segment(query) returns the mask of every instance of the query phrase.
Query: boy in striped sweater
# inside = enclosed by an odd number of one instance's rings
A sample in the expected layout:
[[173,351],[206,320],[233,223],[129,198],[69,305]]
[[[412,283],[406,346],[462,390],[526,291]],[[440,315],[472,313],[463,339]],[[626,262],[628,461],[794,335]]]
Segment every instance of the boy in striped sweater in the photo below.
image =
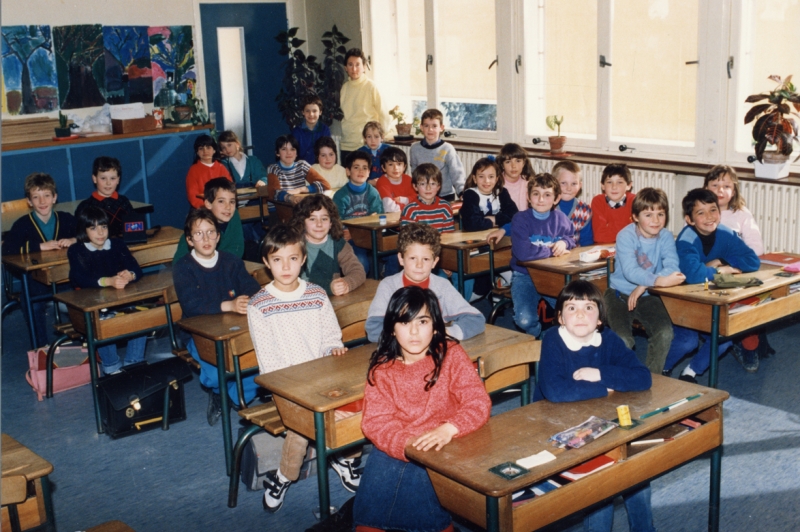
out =
[[432,226],[440,232],[450,232],[455,230],[452,210],[448,202],[438,197],[438,193],[442,186],[442,173],[433,163],[423,163],[414,169],[412,177],[413,184],[418,196],[417,201],[413,201],[406,205],[401,214],[401,225],[407,225],[413,223],[422,223]]
[[260,180],[256,183],[256,187],[267,186],[268,196],[271,200],[288,201],[294,204],[299,202],[302,198],[299,194],[314,193],[322,193],[330,189],[329,183],[317,172],[311,168],[311,164],[303,160],[297,160],[300,146],[296,138],[292,135],[285,135],[277,137],[275,145],[276,162],[267,168],[267,181]]

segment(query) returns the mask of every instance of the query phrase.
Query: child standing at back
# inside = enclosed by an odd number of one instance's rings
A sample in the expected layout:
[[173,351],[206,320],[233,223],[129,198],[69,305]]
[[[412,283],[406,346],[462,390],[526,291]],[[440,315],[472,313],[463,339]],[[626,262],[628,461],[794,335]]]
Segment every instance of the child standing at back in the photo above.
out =
[[383,106],[380,94],[376,86],[365,74],[367,59],[362,50],[358,48],[352,48],[345,53],[345,67],[349,80],[343,84],[340,93],[340,105],[344,116],[341,122],[342,129],[341,152],[342,160],[346,160],[349,153],[360,148],[362,144],[362,132],[364,124],[373,121],[388,127],[389,117]]
[[530,208],[520,211],[513,217],[511,227],[512,252],[511,267],[512,272],[511,293],[514,306],[514,319],[516,324],[528,334],[538,338],[541,333],[541,324],[538,317],[537,308],[540,298],[530,274],[521,262],[565,255],[575,246],[573,226],[564,214],[556,208],[560,195],[560,185],[552,175],[545,173],[531,178],[527,183]]
[[[721,223],[731,229],[740,236],[748,246],[759,256],[764,254],[764,245],[761,233],[753,215],[745,205],[745,200],[740,193],[738,176],[732,167],[725,165],[717,165],[706,174],[703,187],[717,194],[721,216]],[[771,350],[768,344],[765,331],[762,329],[759,333],[746,336],[740,341],[736,341],[733,353],[747,372],[757,372],[759,365],[759,346],[763,341],[766,352]]]
[[331,132],[327,125],[320,121],[320,117],[322,109],[322,101],[317,95],[308,95],[301,101],[302,113],[304,118],[303,122],[292,130],[292,135],[297,139],[299,146],[298,155],[298,159],[306,161],[312,166],[315,162],[315,145],[318,140],[323,137],[331,137]]
[[442,187],[443,177],[438,167],[431,163],[423,163],[413,170],[412,180],[413,186],[417,194],[417,199],[406,205],[401,214],[401,226],[413,223],[422,223],[432,226],[441,232],[450,232],[455,230],[452,210],[448,201],[437,195]]
[[591,246],[594,242],[592,227],[592,211],[590,205],[579,199],[582,189],[582,178],[580,168],[574,161],[562,161],[553,166],[552,174],[559,182],[561,189],[561,199],[558,204],[561,211],[570,219],[575,229],[576,246]]
[[[329,355],[343,355],[347,350],[342,343],[342,333],[332,306],[323,288],[300,279],[300,273],[306,258],[304,234],[284,225],[277,225],[266,234],[263,247],[263,261],[270,270],[274,280],[252,297],[247,307],[248,321],[260,373],[267,373]],[[291,483],[297,480],[306,454],[308,439],[291,430],[287,430],[278,469],[268,471],[264,482],[265,490],[263,504],[268,511],[275,512],[281,508],[287,490]]]
[[384,174],[374,184],[382,199],[385,212],[401,212],[406,205],[415,199],[417,194],[413,186],[411,177],[405,173],[407,166],[407,158],[404,151],[391,145],[381,154],[380,164]]
[[462,437],[477,430],[489,420],[491,402],[467,354],[459,344],[448,337],[437,297],[432,291],[414,285],[396,291],[389,301],[377,348],[370,358],[361,429],[375,447],[369,457],[353,507],[353,517],[356,532],[397,529],[453,532],[451,516],[440,504],[425,468],[408,461],[404,451],[409,445],[420,451],[440,450],[455,437]]
[[646,365],[651,372],[661,374],[673,337],[673,328],[670,316],[659,296],[648,294],[647,287],[669,287],[678,285],[685,281],[685,277],[680,271],[679,261],[672,233],[665,227],[668,222],[669,206],[666,194],[661,190],[647,187],[638,192],[632,203],[632,215],[634,222],[622,229],[616,238],[616,267],[609,277],[609,286],[604,295],[604,301],[608,310],[608,325],[621,337],[628,349],[635,349],[635,343],[632,332],[633,320],[638,320],[644,328],[648,336],[648,345]]
[[268,174],[266,181],[262,180],[256,183],[256,187],[267,186],[269,199],[297,203],[302,199],[298,194],[315,193],[322,193],[330,189],[330,185],[324,178],[311,168],[310,164],[303,160],[297,160],[299,144],[292,134],[277,137],[275,144],[276,163],[269,166],[267,170]]
[[348,181],[345,169],[337,162],[337,147],[335,141],[330,137],[322,137],[315,142],[314,151],[317,163],[312,166],[313,171],[314,170],[327,180],[330,185],[332,190],[337,190],[346,185]]
[[221,162],[226,168],[231,176],[237,188],[254,187],[258,181],[266,180],[267,176],[267,172],[261,161],[255,156],[245,154],[237,135],[232,131],[228,130],[220,133],[219,138],[220,151],[224,157]]
[[194,146],[195,155],[193,164],[187,173],[186,182],[187,197],[190,204],[193,208],[199,208],[203,206],[203,193],[205,184],[213,178],[224,177],[233,182],[232,178],[226,167],[219,162],[220,156],[216,142],[210,135],[200,135],[195,139]]
[[[76,288],[85,288],[112,287],[116,289],[123,289],[130,283],[138,281],[142,276],[142,270],[121,238],[109,238],[108,218],[105,212],[98,207],[90,205],[83,209],[77,218],[77,243],[68,249],[69,269],[69,279]],[[112,344],[97,348],[97,352],[101,359],[101,367],[105,375],[117,373],[123,365],[128,365],[144,361],[147,336],[141,336],[128,340],[124,364],[119,359],[116,345]]]
[[511,198],[517,206],[518,211],[525,211],[529,207],[528,200],[527,182],[534,174],[533,168],[527,154],[522,147],[517,144],[510,143],[503,146],[497,158],[497,162],[501,169],[504,184],[504,188],[508,191]]
[[635,195],[630,192],[632,185],[631,173],[626,164],[610,164],[604,168],[601,179],[603,193],[594,197],[591,203],[592,217],[592,226],[594,241],[599,244],[607,244],[615,242],[618,232],[631,222],[631,215],[632,203]]
[[96,188],[90,197],[80,203],[74,212],[77,217],[83,209],[90,205],[100,207],[106,214],[109,221],[109,232],[112,237],[123,236],[123,218],[135,211],[126,196],[119,194],[117,190],[122,176],[122,169],[119,160],[112,157],[102,156],[94,159],[92,173],[92,180]]
[[[555,310],[560,327],[548,330],[544,335],[538,371],[538,380],[533,396],[533,402],[545,399],[552,402],[572,402],[604,397],[615,391],[628,392],[649,390],[653,378],[648,370],[613,331],[605,327],[606,319],[603,298],[599,289],[588,281],[579,280],[569,283],[559,294]],[[654,532],[651,504],[651,489],[649,483],[623,495],[632,532]],[[584,519],[584,530],[610,532],[613,526],[614,506],[610,503],[586,515]]]
[[364,139],[364,145],[358,149],[371,155],[371,161],[369,182],[374,185],[375,181],[383,175],[383,171],[381,165],[381,154],[390,146],[382,142],[384,132],[380,124],[376,121],[369,121],[364,127],[362,131],[362,135]]
[[462,229],[466,231],[479,231],[496,227],[504,228],[508,232],[512,218],[519,210],[504,187],[504,182],[499,165],[491,158],[481,158],[475,164],[466,182],[460,214]]
[[466,179],[465,169],[454,147],[440,138],[444,130],[443,114],[437,109],[429,109],[422,113],[420,127],[424,137],[422,141],[414,143],[410,150],[410,165],[413,172],[419,165],[428,163],[433,164],[440,170],[442,176],[441,189],[439,193],[444,200],[452,201],[463,192]]

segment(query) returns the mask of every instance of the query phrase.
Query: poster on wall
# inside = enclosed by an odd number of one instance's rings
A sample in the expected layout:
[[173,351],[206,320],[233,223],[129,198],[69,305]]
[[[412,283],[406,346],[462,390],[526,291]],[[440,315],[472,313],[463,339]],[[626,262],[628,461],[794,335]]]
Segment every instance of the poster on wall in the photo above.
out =
[[148,34],[148,26],[103,26],[103,40],[105,52],[105,82],[106,100],[111,104],[121,104],[134,102],[151,103],[153,99],[153,86]]
[[20,25],[2,27],[2,89],[3,111],[14,115],[21,114],[32,114],[56,110],[59,108],[57,79],[50,25]]
[[73,109],[85,107],[102,106],[106,101],[104,90],[104,82],[105,68],[102,25],[77,25],[54,27],[53,34],[60,103],[61,109]]
[[187,97],[191,97],[191,88],[196,81],[195,63],[193,49],[192,26],[161,26],[159,27],[150,27],[148,31],[149,37],[152,72],[154,102],[156,106],[167,107],[176,103],[184,103]]

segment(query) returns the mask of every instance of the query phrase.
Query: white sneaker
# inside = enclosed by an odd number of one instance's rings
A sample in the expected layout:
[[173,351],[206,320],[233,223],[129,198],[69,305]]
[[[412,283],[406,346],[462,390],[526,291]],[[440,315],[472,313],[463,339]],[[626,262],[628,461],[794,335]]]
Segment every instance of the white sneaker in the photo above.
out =
[[282,482],[279,477],[276,470],[271,470],[266,473],[266,478],[263,482],[265,489],[263,503],[265,510],[273,513],[278,511],[282,506],[286,492],[292,481]]
[[333,457],[329,460],[331,466],[339,477],[344,488],[354,494],[360,483],[360,478],[363,471],[361,468],[361,461],[360,457],[352,459],[348,459]]

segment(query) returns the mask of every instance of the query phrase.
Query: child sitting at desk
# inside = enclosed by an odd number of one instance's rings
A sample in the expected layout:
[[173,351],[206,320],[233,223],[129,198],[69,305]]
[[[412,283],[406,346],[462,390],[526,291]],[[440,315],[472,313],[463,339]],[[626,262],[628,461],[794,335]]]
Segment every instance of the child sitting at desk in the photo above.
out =
[[[15,221],[2,243],[2,255],[26,254],[33,252],[54,250],[66,248],[76,243],[76,220],[70,213],[54,211],[58,195],[55,181],[50,175],[43,173],[34,173],[27,176],[24,183],[24,193],[28,204],[33,210]],[[38,301],[33,303],[33,312],[38,346],[49,344],[46,319],[48,302]],[[33,297],[51,294],[51,288],[39,282],[31,282],[29,286],[29,295]],[[23,312],[27,321],[29,313]]]
[[267,170],[268,174],[266,181],[262,180],[257,182],[256,186],[268,186],[268,198],[275,200],[296,203],[302,199],[298,194],[315,193],[322,193],[330,189],[330,185],[324,178],[311,168],[310,164],[303,160],[297,160],[299,144],[293,135],[284,135],[277,138],[275,144],[276,163],[269,166]]
[[508,191],[511,198],[517,206],[519,211],[525,211],[528,207],[527,181],[535,175],[535,174],[528,155],[522,147],[515,143],[507,143],[501,149],[496,159],[498,164],[502,170],[502,175],[504,183],[504,188]]
[[[211,212],[215,219],[220,238],[216,247],[221,251],[230,253],[239,259],[243,256],[245,247],[242,224],[236,205],[236,189],[234,183],[224,178],[216,178],[207,182],[204,188],[204,208]],[[187,234],[187,239],[180,239],[172,262],[176,264],[179,260],[190,252],[191,244]]]
[[[579,280],[569,283],[559,294],[556,305],[556,314],[560,327],[551,329],[544,334],[538,372],[538,381],[532,398],[533,402],[545,399],[552,402],[572,402],[607,396],[615,391],[627,392],[648,390],[652,384],[651,374],[636,356],[610,328],[606,328],[606,317],[603,296],[599,289],[587,281]],[[654,532],[651,504],[651,490],[649,484],[623,495],[632,532]],[[584,517],[584,529],[588,531],[610,531],[613,524],[613,503],[608,503]]]
[[510,230],[511,219],[519,211],[505,188],[499,165],[492,159],[484,157],[478,160],[475,164],[466,182],[463,197],[463,202],[460,213],[463,231],[479,231],[496,227],[505,227]]
[[[108,218],[105,212],[98,207],[91,205],[83,209],[77,218],[77,244],[70,247],[68,251],[69,266],[69,279],[76,288],[85,288],[112,287],[123,290],[129,283],[135,282],[142,277],[142,270],[121,238],[109,238]],[[128,365],[144,361],[147,336],[141,336],[128,340],[124,364],[119,359],[115,344],[96,348],[101,360],[102,371],[106,375],[118,373],[123,365]]]
[[631,173],[626,164],[610,164],[604,168],[601,179],[603,193],[594,197],[591,203],[593,236],[595,243],[606,244],[615,242],[618,232],[631,222],[631,211],[634,194],[630,192],[632,185]]
[[362,136],[364,140],[364,145],[357,150],[367,153],[371,156],[369,183],[374,185],[375,181],[383,175],[381,159],[382,153],[390,146],[382,142],[384,132],[380,123],[376,121],[371,121],[366,123],[362,131]]
[[623,228],[617,236],[616,245],[616,266],[609,276],[609,286],[604,295],[604,301],[607,307],[609,325],[623,340],[629,349],[634,349],[635,343],[632,332],[633,320],[639,321],[646,331],[648,338],[646,364],[650,372],[661,374],[673,337],[673,326],[667,310],[659,296],[649,294],[647,288],[651,286],[668,287],[679,285],[685,281],[685,276],[680,272],[679,261],[672,233],[667,229],[669,206],[667,196],[662,190],[648,187],[639,191],[632,203],[632,215],[634,222]]
[[450,204],[445,200],[439,197],[438,194],[442,187],[442,174],[438,167],[430,163],[423,163],[413,170],[412,180],[413,186],[417,194],[417,198],[406,205],[401,214],[401,226],[413,223],[421,223],[433,226],[440,232],[450,232],[455,230],[452,210]]
[[[343,355],[347,350],[342,343],[342,333],[332,306],[324,290],[319,286],[300,279],[300,273],[306,258],[305,240],[303,234],[286,225],[277,225],[267,233],[263,246],[263,261],[271,271],[274,280],[252,297],[247,307],[248,321],[260,372],[267,373],[329,355]],[[264,506],[270,513],[281,509],[288,486],[297,479],[306,454],[308,439],[287,429],[279,469],[266,472]],[[345,486],[350,485],[353,492],[360,481],[360,458],[332,458],[337,463],[334,468]]]
[[109,236],[114,237],[120,237],[123,233],[123,218],[135,211],[127,197],[118,193],[117,189],[120,183],[122,175],[122,168],[118,159],[112,157],[100,156],[93,161],[92,180],[96,189],[90,197],[80,203],[74,212],[77,217],[83,209],[90,205],[96,206],[105,211],[109,221]]
[[467,354],[459,344],[448,337],[438,299],[433,291],[410,285],[394,293],[389,302],[378,345],[370,360],[364,396],[362,432],[376,446],[369,457],[353,507],[353,517],[356,532],[396,529],[408,530],[453,531],[451,516],[440,504],[425,468],[409,462],[404,453],[408,444],[421,451],[439,451],[455,437],[462,437],[477,430],[489,420],[491,402]]
[[352,247],[344,238],[344,230],[336,207],[332,200],[325,195],[317,194],[306,197],[294,207],[292,218],[288,225],[305,235],[306,249],[308,257],[301,270],[301,279],[324,287],[328,296],[338,296],[346,294],[362,285],[366,279],[366,272],[355,255]]
[[560,161],[553,167],[552,174],[558,181],[561,189],[561,198],[558,205],[560,210],[570,219],[575,229],[575,236],[576,246],[590,246],[594,244],[592,225],[592,211],[589,204],[579,199],[582,189],[582,177],[580,168],[574,161]]
[[335,141],[329,136],[318,139],[314,146],[314,152],[317,163],[312,166],[312,169],[319,173],[322,177],[326,179],[330,185],[332,190],[337,190],[345,186],[348,182],[346,170],[342,165],[338,164],[337,157],[337,147]]
[[429,288],[437,295],[445,321],[450,324],[447,330],[448,335],[459,340],[468,339],[485,331],[485,319],[482,313],[468,303],[447,279],[431,274],[439,259],[441,251],[440,234],[433,226],[422,224],[411,224],[401,227],[398,237],[398,259],[403,271],[382,280],[377,289],[375,297],[370,306],[365,327],[370,342],[378,341],[383,326],[388,304],[393,294],[402,287],[414,285]]
[[384,174],[376,181],[375,186],[382,199],[385,212],[401,212],[404,206],[416,198],[417,194],[412,184],[412,178],[405,173],[407,166],[407,158],[404,151],[393,146],[386,149],[380,156],[380,164]]
[[329,127],[320,120],[323,105],[321,99],[317,96],[313,94],[305,96],[300,103],[302,108],[303,122],[292,130],[292,135],[297,139],[299,147],[298,154],[298,159],[305,161],[312,165],[314,164],[316,159],[315,150],[315,145],[318,140],[324,137],[330,138],[331,134]]
[[[259,283],[247,272],[242,259],[217,247],[221,240],[218,219],[211,211],[203,208],[191,211],[186,219],[184,229],[186,243],[192,252],[185,254],[174,263],[173,276],[175,289],[184,317],[232,312],[246,314],[248,299],[260,289]],[[193,339],[189,338],[185,343],[189,353],[200,365],[200,382],[209,392],[209,401],[207,409],[207,422],[213,427],[221,416],[220,386],[217,367],[201,359]],[[258,386],[254,381],[255,375],[243,379],[244,398],[248,403],[255,397]],[[238,405],[239,400],[235,380],[228,383],[227,392],[232,401]]]
[[267,172],[263,164],[256,156],[245,154],[237,135],[234,131],[227,130],[219,133],[219,140],[220,152],[224,157],[221,162],[229,172],[237,188],[255,187],[256,182],[266,180],[267,176]]
[[213,178],[223,177],[233,182],[232,178],[226,167],[219,162],[220,156],[216,141],[209,135],[200,135],[195,139],[194,146],[195,155],[193,164],[187,173],[186,182],[187,198],[192,208],[199,208],[203,206],[203,199],[199,196],[203,193],[205,184]]
[[[685,275],[687,284],[699,284],[713,279],[716,273],[726,274],[757,271],[760,266],[760,259],[750,247],[731,229],[724,225],[720,225],[720,213],[717,195],[712,191],[705,189],[692,189],[682,200],[683,213],[687,224],[679,234],[676,240],[676,244],[681,272]],[[666,360],[664,371],[667,375],[683,357],[698,347],[700,333],[686,328],[675,326],[674,339]],[[704,373],[710,365],[710,340],[708,334],[701,334],[706,341],[682,372],[679,378],[696,384],[696,376]],[[731,345],[731,341],[718,345],[718,352],[723,355]]]

